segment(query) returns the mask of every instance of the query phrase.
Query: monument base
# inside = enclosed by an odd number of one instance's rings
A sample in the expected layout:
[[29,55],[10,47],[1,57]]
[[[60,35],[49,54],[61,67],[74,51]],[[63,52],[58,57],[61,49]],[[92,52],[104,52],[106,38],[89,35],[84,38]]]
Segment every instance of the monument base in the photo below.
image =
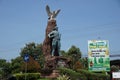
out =
[[50,57],[49,57],[45,63],[45,67],[44,68],[41,72],[41,77],[46,78],[57,78],[59,75],[59,70],[57,70],[57,68],[62,67],[64,67],[69,68],[71,63],[71,60],[68,58],[66,58],[62,56],[52,56]]
[[59,76],[59,70],[53,70],[52,73],[48,74],[50,75],[41,74],[42,79],[43,78],[47,78],[51,79],[56,78]]
[[61,56],[51,56],[50,58],[45,61],[45,68],[49,69],[53,69],[53,70],[59,67],[65,67],[69,68],[70,66],[71,60],[68,58]]

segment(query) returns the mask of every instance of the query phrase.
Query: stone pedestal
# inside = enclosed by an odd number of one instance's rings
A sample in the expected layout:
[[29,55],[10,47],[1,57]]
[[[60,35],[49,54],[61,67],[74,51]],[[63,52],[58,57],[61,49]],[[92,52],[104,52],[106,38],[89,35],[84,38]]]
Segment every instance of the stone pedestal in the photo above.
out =
[[53,29],[56,25],[56,20],[52,20],[48,21],[45,35],[45,39],[43,43],[43,53],[45,57],[45,61],[47,61],[47,58],[48,60],[51,56],[52,46],[52,42],[50,38],[49,39],[48,35]]
[[45,65],[47,69],[56,69],[58,67],[65,67],[69,68],[70,66],[71,60],[68,58],[67,58],[60,56],[54,56],[50,58],[46,61]]

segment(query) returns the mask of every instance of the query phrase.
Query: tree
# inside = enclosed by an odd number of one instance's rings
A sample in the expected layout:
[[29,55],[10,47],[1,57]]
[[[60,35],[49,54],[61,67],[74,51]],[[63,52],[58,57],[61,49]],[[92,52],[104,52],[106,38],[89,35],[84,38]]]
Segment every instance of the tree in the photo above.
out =
[[[21,52],[20,52],[21,57],[24,57],[25,54],[28,54],[30,56],[29,63],[31,63],[29,64],[30,66],[35,66],[37,68],[38,64],[37,63],[39,63],[41,69],[44,66],[44,57],[43,57],[43,53],[42,53],[42,44],[35,44],[34,42],[26,44],[25,47],[21,49]],[[29,70],[31,72],[33,71],[33,72],[36,72],[34,71],[34,67],[32,67],[30,68],[31,70]],[[32,64],[37,64],[36,66]],[[30,65],[31,64],[31,65]],[[24,65],[23,65],[24,66]]]
[[72,47],[71,45],[71,47],[68,51],[67,53],[70,58],[71,58],[72,62],[71,66],[74,70],[74,64],[81,58],[81,54],[82,54],[80,50],[80,49],[73,45]]
[[26,44],[24,48],[21,49],[21,50],[20,54],[23,58],[24,54],[28,54],[33,57],[35,58],[41,54],[42,54],[42,44],[38,44],[36,45],[33,41],[32,43]]
[[79,60],[81,64],[82,64],[84,69],[88,69],[88,59],[86,58],[82,58]]
[[72,47],[68,50],[67,54],[68,52],[68,56],[69,55],[75,58],[76,62],[77,61],[81,58],[81,53],[80,49],[73,45],[74,46],[70,46]]
[[42,44],[35,44],[33,41],[32,43],[26,44],[27,45],[23,48],[22,48],[20,53],[21,57],[24,57],[25,54],[27,54],[32,57],[35,59],[33,60],[39,60],[40,56],[42,56],[43,55],[42,50]]
[[33,59],[34,58],[30,56],[30,58],[28,62],[24,62],[22,66],[22,71],[25,72],[26,64],[27,66],[27,72],[39,72],[40,70],[40,64],[36,61]]
[[83,66],[80,61],[77,61],[74,66],[75,70],[80,69],[84,68],[83,67]]
[[17,73],[21,72],[21,66],[23,63],[24,62],[22,57],[18,56],[20,57],[16,57],[16,58],[11,60],[11,63],[12,73]]
[[42,44],[37,44],[35,49],[34,52],[35,52],[34,57],[35,60],[38,61],[38,62],[40,65],[42,69],[44,66],[44,61],[45,63],[44,56],[42,50]]
[[68,56],[68,54],[63,50],[61,50],[60,53],[62,56]]
[[0,59],[0,73],[3,78],[7,78],[7,77],[11,72],[10,62],[8,62],[4,59]]

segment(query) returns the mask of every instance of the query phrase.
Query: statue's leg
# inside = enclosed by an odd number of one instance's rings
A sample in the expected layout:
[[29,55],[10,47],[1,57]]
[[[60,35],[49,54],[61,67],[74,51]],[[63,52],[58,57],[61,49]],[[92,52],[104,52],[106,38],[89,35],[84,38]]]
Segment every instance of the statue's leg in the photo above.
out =
[[53,41],[52,44],[52,56],[54,56],[55,49],[56,43],[56,41]]
[[53,48],[52,51],[52,56],[54,56],[55,48]]
[[60,49],[61,45],[59,40],[58,43],[58,47],[57,45],[58,49],[59,56],[61,56]]

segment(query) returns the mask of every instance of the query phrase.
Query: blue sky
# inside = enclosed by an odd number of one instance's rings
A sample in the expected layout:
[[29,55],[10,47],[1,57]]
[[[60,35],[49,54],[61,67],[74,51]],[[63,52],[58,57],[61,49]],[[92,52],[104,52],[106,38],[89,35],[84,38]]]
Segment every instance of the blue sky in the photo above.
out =
[[120,54],[120,46],[119,48],[120,42],[120,1],[118,0],[0,0],[0,51],[0,58],[3,58],[9,60],[18,56],[19,56],[20,50],[24,47],[26,43],[32,42],[39,43],[43,43],[45,36],[45,31],[48,17],[45,9],[46,5],[49,5],[52,11],[54,10],[61,9],[61,11],[56,18],[58,27],[59,27],[59,31],[61,34],[61,49],[66,51],[73,45],[79,47],[83,55],[83,56],[87,55],[87,41],[90,40],[96,39],[109,40],[110,48],[110,53],[113,54]]

